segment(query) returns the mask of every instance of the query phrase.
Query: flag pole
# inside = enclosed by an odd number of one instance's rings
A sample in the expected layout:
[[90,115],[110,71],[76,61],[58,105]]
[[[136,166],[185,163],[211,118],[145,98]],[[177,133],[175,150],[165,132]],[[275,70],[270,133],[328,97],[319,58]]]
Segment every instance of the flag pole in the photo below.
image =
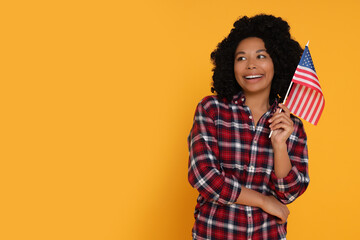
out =
[[[282,104],[285,104],[286,101],[290,90],[292,86],[293,82],[292,80],[287,91],[286,95]],[[269,135],[269,138],[271,138],[273,132],[272,129]],[[309,40],[306,45],[307,47],[309,44]],[[279,113],[283,110],[281,109],[280,109]]]

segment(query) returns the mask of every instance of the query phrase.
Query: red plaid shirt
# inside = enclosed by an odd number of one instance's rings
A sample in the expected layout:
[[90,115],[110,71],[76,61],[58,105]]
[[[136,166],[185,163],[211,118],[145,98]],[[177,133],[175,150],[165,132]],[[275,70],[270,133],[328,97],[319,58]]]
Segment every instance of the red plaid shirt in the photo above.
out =
[[191,185],[198,190],[199,194],[194,214],[195,222],[192,231],[193,239],[202,240],[259,239],[286,239],[286,224],[276,224],[276,217],[265,212],[260,208],[236,204],[234,203],[239,196],[242,186],[259,192],[265,195],[273,195],[284,204],[291,203],[305,191],[309,183],[307,144],[306,135],[301,120],[291,114],[294,125],[294,131],[287,141],[288,153],[293,167],[285,178],[277,178],[274,172],[274,161],[272,144],[268,137],[270,132],[268,120],[276,109],[277,100],[271,107],[259,120],[257,126],[254,125],[249,107],[244,104],[245,98],[240,91],[229,103],[225,98],[221,100],[216,96],[208,96],[201,100],[196,109],[193,125],[188,138],[188,145],[190,154],[188,168],[188,179]]

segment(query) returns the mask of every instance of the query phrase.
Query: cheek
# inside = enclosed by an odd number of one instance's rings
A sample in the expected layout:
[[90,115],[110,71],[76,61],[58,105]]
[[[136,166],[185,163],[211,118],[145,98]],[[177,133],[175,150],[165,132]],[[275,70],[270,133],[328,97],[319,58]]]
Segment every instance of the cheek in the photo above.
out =
[[235,64],[234,65],[234,73],[236,77],[237,77],[242,75],[241,70],[239,65]]
[[271,68],[269,70],[270,75],[273,77],[274,75],[274,70],[275,69]]
[[264,69],[266,69],[267,73],[273,76],[274,74],[274,67],[272,63],[272,62],[265,65],[267,66],[264,66]]

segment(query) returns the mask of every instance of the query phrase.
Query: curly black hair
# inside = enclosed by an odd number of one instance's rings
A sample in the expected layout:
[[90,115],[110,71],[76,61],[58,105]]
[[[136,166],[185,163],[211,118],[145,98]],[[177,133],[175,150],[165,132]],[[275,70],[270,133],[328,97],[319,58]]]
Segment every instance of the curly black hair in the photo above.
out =
[[216,49],[211,54],[212,63],[214,64],[211,91],[216,93],[220,98],[225,98],[230,102],[232,97],[242,89],[235,78],[234,69],[235,52],[238,45],[243,39],[250,37],[258,37],[264,41],[265,47],[273,62],[274,66],[274,76],[272,81],[269,99],[271,105],[278,96],[284,99],[293,75],[300,60],[303,50],[298,42],[293,39],[290,34],[290,26],[282,18],[271,15],[260,14],[250,18],[246,16],[240,18],[234,23],[231,31],[227,37],[218,44]]

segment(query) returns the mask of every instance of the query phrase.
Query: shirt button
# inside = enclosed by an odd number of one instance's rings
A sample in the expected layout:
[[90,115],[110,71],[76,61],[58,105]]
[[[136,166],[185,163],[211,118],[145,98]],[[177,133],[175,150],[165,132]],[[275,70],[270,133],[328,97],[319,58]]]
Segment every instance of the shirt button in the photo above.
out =
[[241,97],[241,101],[244,101],[246,99],[242,98]]
[[249,116],[249,119],[252,119],[252,116]]
[[255,139],[254,141],[255,145],[257,142]]
[[251,214],[250,213],[247,215],[249,219],[250,217],[251,219]]
[[[251,172],[254,171],[254,167],[252,166],[250,166],[249,169]],[[249,216],[249,215],[248,214],[248,216]],[[250,214],[250,216],[251,216],[251,215]]]
[[235,104],[239,103],[237,102],[239,101],[235,101]]

